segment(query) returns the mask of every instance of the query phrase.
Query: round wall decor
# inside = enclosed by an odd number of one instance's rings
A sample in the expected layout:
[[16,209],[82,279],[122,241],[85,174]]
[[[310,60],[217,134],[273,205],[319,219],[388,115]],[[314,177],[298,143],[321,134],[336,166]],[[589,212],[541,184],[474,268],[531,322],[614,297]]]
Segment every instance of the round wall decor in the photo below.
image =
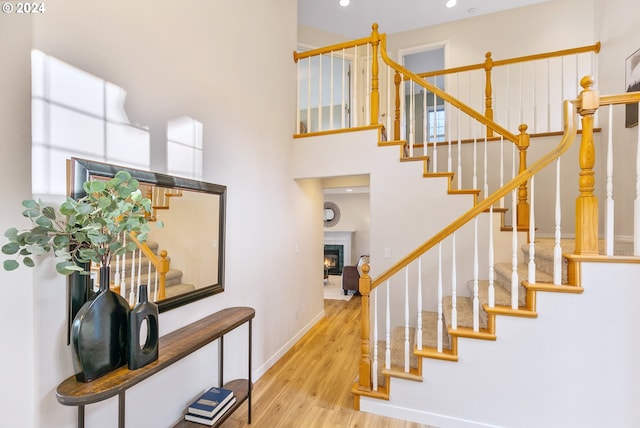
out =
[[339,208],[335,203],[331,202],[324,202],[324,210],[323,214],[324,224],[325,227],[333,227],[339,222],[340,218],[340,212]]

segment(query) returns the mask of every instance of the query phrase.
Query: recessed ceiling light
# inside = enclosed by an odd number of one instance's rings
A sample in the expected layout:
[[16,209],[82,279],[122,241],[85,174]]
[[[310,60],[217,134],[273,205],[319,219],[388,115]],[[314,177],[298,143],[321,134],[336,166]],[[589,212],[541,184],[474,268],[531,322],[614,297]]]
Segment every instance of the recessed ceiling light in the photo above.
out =
[[447,0],[446,4],[444,5],[448,8],[451,8],[455,6],[457,4],[457,0]]
[[350,0],[340,0],[339,3],[340,6],[345,7],[349,5],[350,4]]
[[345,192],[353,192],[353,189],[349,188],[345,190],[347,191]]

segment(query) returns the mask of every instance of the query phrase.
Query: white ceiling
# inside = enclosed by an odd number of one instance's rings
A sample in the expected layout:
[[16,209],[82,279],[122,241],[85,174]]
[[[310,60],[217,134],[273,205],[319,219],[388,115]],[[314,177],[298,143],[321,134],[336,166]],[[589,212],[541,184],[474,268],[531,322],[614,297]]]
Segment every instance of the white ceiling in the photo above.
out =
[[351,0],[351,5],[342,8],[338,3],[339,0],[298,0],[298,23],[307,26],[355,39],[369,36],[371,32],[371,26],[374,22],[379,23],[379,32],[390,34],[468,18],[479,15],[488,14],[551,0],[459,0],[454,8],[445,8],[445,0]]

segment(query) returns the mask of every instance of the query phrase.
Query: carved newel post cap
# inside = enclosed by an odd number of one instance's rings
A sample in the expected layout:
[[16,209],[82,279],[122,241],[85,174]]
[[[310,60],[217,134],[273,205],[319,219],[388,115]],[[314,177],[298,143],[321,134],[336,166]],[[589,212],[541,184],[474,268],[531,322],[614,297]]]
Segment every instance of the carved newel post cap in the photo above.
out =
[[595,83],[595,81],[594,77],[590,75],[586,75],[580,80],[580,84],[584,89],[585,90],[591,90],[595,89],[593,87]]

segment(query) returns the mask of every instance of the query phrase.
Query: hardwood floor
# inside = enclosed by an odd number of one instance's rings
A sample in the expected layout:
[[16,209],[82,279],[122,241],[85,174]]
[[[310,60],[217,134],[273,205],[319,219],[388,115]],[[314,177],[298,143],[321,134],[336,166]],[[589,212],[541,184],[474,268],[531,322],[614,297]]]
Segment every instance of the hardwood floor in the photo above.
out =
[[247,404],[243,404],[221,427],[228,428],[323,428],[327,427],[378,428],[421,428],[425,425],[369,414],[353,410],[353,397],[350,390],[357,373],[359,342],[360,297],[356,296],[349,301],[325,300],[325,317],[256,382],[254,386],[251,426],[246,423]]

